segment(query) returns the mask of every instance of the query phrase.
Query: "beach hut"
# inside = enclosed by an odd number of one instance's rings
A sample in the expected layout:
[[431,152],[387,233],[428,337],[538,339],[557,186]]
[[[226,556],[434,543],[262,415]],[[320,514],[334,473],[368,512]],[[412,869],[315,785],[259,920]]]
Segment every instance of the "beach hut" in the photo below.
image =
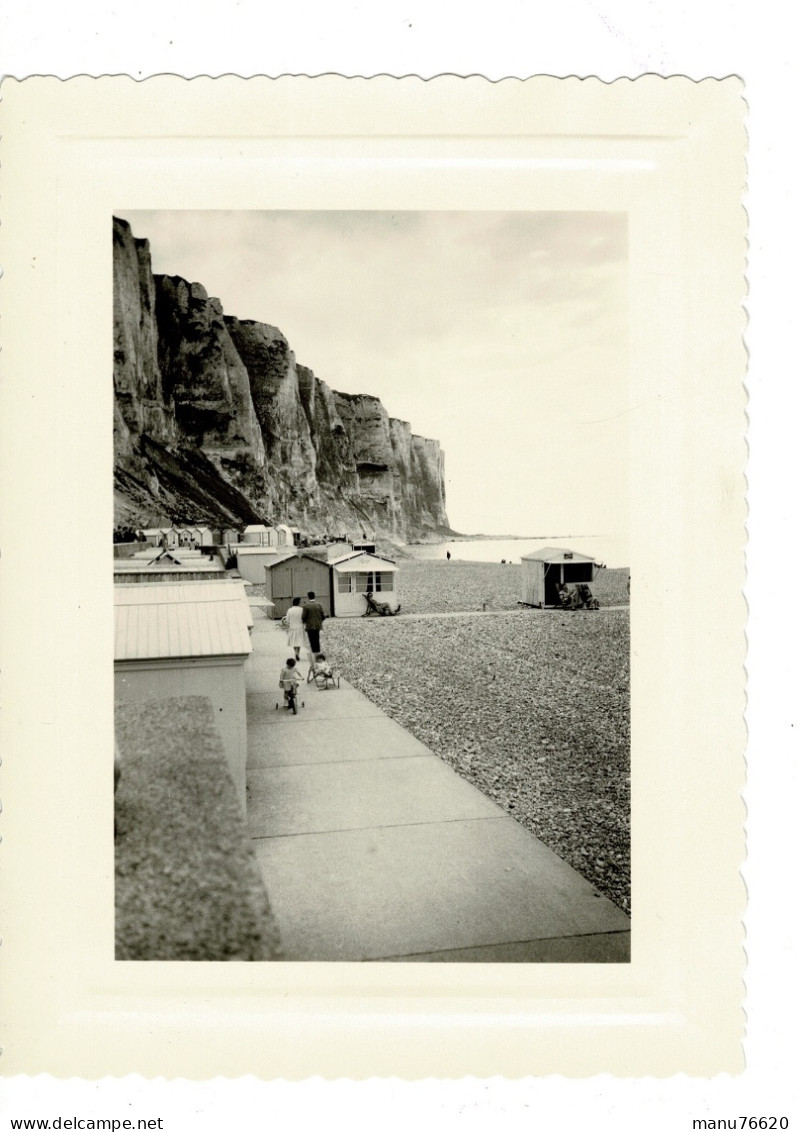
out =
[[114,589],[115,623],[114,667],[116,700],[125,701],[192,695],[207,696],[211,701],[217,726],[240,805],[245,812],[246,760],[247,755],[244,662],[252,650],[250,635],[252,616],[242,583],[149,586],[121,585]]
[[592,583],[595,570],[595,559],[568,549],[548,547],[521,557],[522,579],[522,604],[543,608],[560,606],[558,588],[561,583],[570,586],[580,583]]
[[239,544],[235,549],[237,569],[241,577],[254,584],[264,584],[264,566],[273,561],[277,555],[283,557],[283,552],[274,547],[256,544]]
[[149,553],[140,558],[136,555],[133,559],[114,561],[114,580],[115,584],[149,583],[155,582],[224,581],[228,577],[223,564],[218,557],[211,558],[202,555],[200,551],[189,550],[159,551],[151,549]]
[[221,531],[221,542],[224,544],[229,546],[238,544],[241,540],[241,535],[237,529],[228,528]]
[[327,564],[313,557],[296,554],[294,550],[288,548],[270,556],[264,563],[263,575],[259,581],[265,582],[265,594],[274,604],[269,613],[272,618],[282,619],[296,596],[304,600],[308,592],[313,591],[328,617],[333,615],[330,590],[330,572]]
[[162,527],[158,532],[156,540],[156,544],[160,547],[172,549],[178,547],[178,531],[173,527]]
[[330,561],[333,614],[337,617],[348,617],[361,616],[367,611],[366,593],[372,593],[376,601],[386,604],[394,611],[399,604],[399,569],[393,561],[378,555],[359,551],[351,551]]
[[113,556],[115,560],[130,559],[134,557],[138,548],[143,544],[137,541],[135,542],[113,543]]
[[275,529],[277,537],[277,546],[281,548],[294,546],[293,530],[287,524],[278,524]]
[[250,524],[244,530],[241,540],[244,544],[253,544],[262,546],[266,546],[270,545],[269,529],[263,524]]
[[321,543],[310,545],[302,551],[304,555],[313,557],[324,562],[329,562],[336,558],[352,553],[352,543],[337,541],[332,543]]

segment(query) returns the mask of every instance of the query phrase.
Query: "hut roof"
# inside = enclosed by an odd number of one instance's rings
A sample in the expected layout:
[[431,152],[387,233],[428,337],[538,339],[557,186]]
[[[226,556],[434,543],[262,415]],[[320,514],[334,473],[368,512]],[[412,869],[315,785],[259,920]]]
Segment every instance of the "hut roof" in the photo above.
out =
[[191,583],[183,585],[140,586],[135,584],[115,586],[115,660],[132,660],[245,655],[252,651],[249,633],[251,615],[243,586],[232,583]]
[[203,552],[198,548],[192,548],[182,547],[169,550],[155,547],[152,547],[136,552],[132,557],[137,560],[142,560],[147,559],[151,561],[163,560],[180,561],[184,559],[188,559],[195,560],[203,558]]
[[145,560],[138,560],[132,559],[118,559],[114,561],[114,574],[136,574],[157,576],[173,574],[200,573],[212,575],[224,574],[225,570],[221,563],[208,560],[189,560],[185,562],[177,562],[160,560],[153,563]]
[[270,555],[264,563],[264,567],[269,569],[286,561],[299,557],[293,549],[278,550],[274,555]]
[[273,547],[263,544],[248,543],[250,544],[239,544],[236,549],[236,555],[279,555],[284,556],[286,552],[283,548]]
[[374,555],[364,552],[350,552],[350,553],[331,560],[330,565],[335,569],[345,572],[371,572],[375,571],[392,572],[397,572],[398,568],[393,561],[378,555]]
[[548,563],[583,562],[595,562],[594,558],[571,550],[560,548],[547,547],[535,552],[521,556],[521,561],[542,561]]

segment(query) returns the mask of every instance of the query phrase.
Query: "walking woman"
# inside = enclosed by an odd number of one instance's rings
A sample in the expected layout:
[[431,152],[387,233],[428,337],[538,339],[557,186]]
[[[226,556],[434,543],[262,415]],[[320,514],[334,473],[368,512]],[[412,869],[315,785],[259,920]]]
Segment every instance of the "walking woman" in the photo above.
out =
[[294,650],[296,659],[300,660],[300,650],[305,641],[303,617],[303,611],[300,605],[300,597],[294,597],[292,606],[288,609],[285,620],[288,633],[288,646]]

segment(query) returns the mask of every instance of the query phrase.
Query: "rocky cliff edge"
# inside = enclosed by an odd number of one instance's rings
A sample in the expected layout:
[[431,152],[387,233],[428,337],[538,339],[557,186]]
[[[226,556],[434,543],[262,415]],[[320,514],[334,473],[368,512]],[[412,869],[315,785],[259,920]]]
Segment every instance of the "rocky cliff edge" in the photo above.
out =
[[173,276],[152,276],[148,240],[135,238],[127,222],[114,218],[114,385],[115,523],[128,526],[150,526],[177,522],[232,526],[259,521],[291,524],[311,534],[334,533],[365,534],[401,542],[451,535],[445,508],[444,455],[437,441],[413,435],[409,423],[391,418],[377,397],[335,392],[296,360],[287,340],[275,326],[229,317],[201,285]]

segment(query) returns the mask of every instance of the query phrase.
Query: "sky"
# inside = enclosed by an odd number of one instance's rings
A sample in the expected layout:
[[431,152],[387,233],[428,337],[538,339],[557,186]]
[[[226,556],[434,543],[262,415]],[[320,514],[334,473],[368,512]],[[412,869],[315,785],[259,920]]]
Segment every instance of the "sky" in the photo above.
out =
[[335,390],[379,396],[390,416],[409,421],[415,433],[439,440],[446,456],[447,515],[453,528],[462,532],[528,536],[599,535],[628,540],[628,376],[627,216],[619,212],[207,212],[121,211],[136,236],[149,239],[154,272],[178,275],[201,284],[222,303],[225,313],[279,326],[299,361]]

